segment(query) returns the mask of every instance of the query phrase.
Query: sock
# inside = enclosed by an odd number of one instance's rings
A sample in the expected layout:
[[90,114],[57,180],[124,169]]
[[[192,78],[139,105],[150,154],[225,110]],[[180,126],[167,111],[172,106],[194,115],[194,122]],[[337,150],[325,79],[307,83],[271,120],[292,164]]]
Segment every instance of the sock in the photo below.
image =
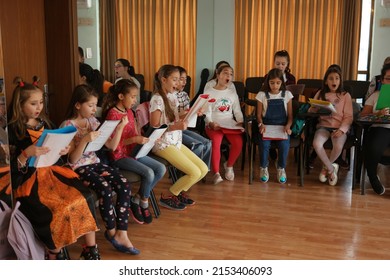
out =
[[149,204],[148,205],[148,201],[142,201],[141,199],[140,204],[140,206],[144,209],[148,208]]
[[133,196],[131,200],[132,202],[139,205],[140,203],[140,198],[136,196]]

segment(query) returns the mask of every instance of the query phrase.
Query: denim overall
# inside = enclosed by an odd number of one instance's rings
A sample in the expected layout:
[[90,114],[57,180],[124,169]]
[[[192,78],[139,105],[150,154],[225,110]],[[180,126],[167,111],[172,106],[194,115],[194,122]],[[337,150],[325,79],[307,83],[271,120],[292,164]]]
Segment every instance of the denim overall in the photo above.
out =
[[[267,110],[263,119],[263,123],[265,126],[270,125],[282,125],[284,126],[287,122],[287,115],[284,103],[285,93],[284,89],[281,94],[282,98],[274,99],[270,99],[270,96],[268,92],[264,93],[267,99]],[[278,168],[286,168],[286,164],[290,143],[289,135],[287,140],[265,140],[261,139],[259,146],[261,152],[260,161],[260,166],[263,168],[268,167],[269,162],[268,161],[269,151],[271,146],[271,142],[273,141],[277,142],[278,148]]]

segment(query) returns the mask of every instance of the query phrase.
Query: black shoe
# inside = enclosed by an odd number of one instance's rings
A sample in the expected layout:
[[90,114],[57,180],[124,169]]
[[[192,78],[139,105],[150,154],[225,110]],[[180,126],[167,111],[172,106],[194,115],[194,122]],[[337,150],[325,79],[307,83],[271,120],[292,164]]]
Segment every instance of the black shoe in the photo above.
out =
[[99,251],[97,247],[97,245],[93,246],[85,246],[84,244],[83,249],[83,250],[80,256],[80,259],[83,260],[99,260],[101,259]]
[[131,210],[130,213],[134,221],[140,224],[142,224],[144,223],[144,219],[139,204],[135,203],[131,201],[131,207],[130,205]]
[[159,203],[162,206],[172,210],[184,210],[186,207],[186,205],[185,205],[179,201],[177,196],[172,195],[167,197],[164,197],[162,194]]
[[177,197],[180,202],[185,205],[194,205],[195,203],[195,201],[190,198],[183,192],[181,192]]
[[140,207],[144,222],[144,223],[149,224],[151,223],[153,219],[152,216],[151,211],[150,213],[149,208],[144,208]]
[[377,193],[379,195],[383,195],[385,193],[385,189],[381,183],[378,177],[378,176],[375,177],[371,179],[370,177],[370,182],[372,187],[376,194]]
[[276,160],[277,158],[277,154],[276,149],[272,148],[269,150],[269,155],[272,160]]

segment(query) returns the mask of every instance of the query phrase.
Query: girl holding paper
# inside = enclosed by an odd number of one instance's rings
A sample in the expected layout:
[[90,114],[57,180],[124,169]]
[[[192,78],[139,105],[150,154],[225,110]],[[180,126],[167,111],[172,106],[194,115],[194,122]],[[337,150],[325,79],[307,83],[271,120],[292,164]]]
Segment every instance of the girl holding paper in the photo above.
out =
[[[385,194],[385,188],[380,181],[377,172],[378,165],[384,153],[390,144],[390,124],[374,124],[370,127],[367,139],[365,146],[366,150],[364,154],[368,155],[364,157],[365,161],[365,165],[372,189],[379,195]],[[380,109],[376,109],[379,96],[379,91],[375,91],[366,101],[361,113],[362,116],[373,114],[378,116],[389,115],[390,113],[388,107]],[[390,64],[385,64],[381,71],[381,85],[390,85]]]
[[223,181],[219,171],[221,155],[221,144],[224,137],[226,137],[230,144],[229,159],[224,163],[225,173],[225,178],[230,181],[234,181],[234,172],[233,167],[242,150],[243,141],[242,137],[243,127],[243,116],[238,96],[235,90],[230,86],[233,81],[233,70],[230,66],[225,64],[219,67],[216,72],[217,73],[216,84],[214,87],[210,88],[208,92],[210,99],[215,99],[215,102],[209,104],[205,119],[206,127],[206,133],[212,142],[212,156],[211,160],[212,170],[214,174],[212,183],[217,184]]
[[188,197],[186,193],[192,186],[203,178],[208,172],[208,166],[188,148],[182,144],[182,130],[187,129],[187,123],[179,119],[178,108],[178,101],[175,92],[179,85],[180,79],[180,73],[177,67],[172,65],[163,65],[155,75],[155,91],[150,102],[150,125],[153,127],[159,127],[164,124],[169,125],[166,131],[163,135],[155,144],[153,148],[153,153],[165,159],[175,167],[185,174],[173,184],[169,189],[171,194],[167,196],[161,195],[160,204],[161,205],[172,210],[184,210],[186,206],[195,204],[194,200]]
[[[291,127],[293,119],[292,104],[293,94],[287,90],[284,82],[282,69],[274,68],[268,72],[262,90],[256,95],[257,103],[257,118],[259,131],[262,135],[262,138],[260,142],[259,149],[261,151],[260,164],[260,181],[264,183],[268,182],[269,178],[268,164],[269,164],[268,158],[272,140],[273,141],[277,141],[278,145],[277,176],[278,183],[286,183],[287,179],[285,169],[290,143],[289,136],[291,133]],[[273,135],[267,135],[272,129],[278,131]]]
[[[183,144],[189,148],[200,158],[207,164],[208,168],[210,168],[211,154],[211,141],[201,135],[195,131],[188,129],[183,130]],[[176,94],[179,102],[178,111],[180,117],[184,116],[190,108],[190,100],[188,94],[184,90],[185,86],[187,82],[187,71],[182,67],[178,66],[180,74],[180,82],[178,86]]]
[[[328,181],[329,185],[333,186],[337,184],[339,165],[335,162],[340,155],[347,138],[347,134],[353,121],[353,113],[352,102],[350,94],[344,90],[343,86],[341,70],[339,66],[335,65],[328,68],[324,76],[322,88],[316,94],[314,99],[329,101],[334,107],[337,112],[333,112],[329,115],[319,117],[319,120],[313,141],[313,147],[323,164],[319,177],[320,182],[324,182]],[[327,154],[324,148],[324,143],[330,138],[332,142],[332,149],[329,156]],[[319,108],[313,107],[309,108],[309,112],[316,112]]]
[[109,92],[103,106],[103,114],[106,120],[119,120],[124,117],[128,118],[128,122],[122,131],[117,129],[114,133],[112,137],[121,137],[118,146],[111,151],[110,155],[114,165],[122,169],[130,171],[140,175],[141,179],[140,187],[138,191],[131,199],[131,213],[134,220],[140,224],[144,223],[148,224],[152,222],[152,216],[149,210],[149,206],[148,202],[151,190],[155,187],[158,181],[164,176],[166,169],[165,165],[149,156],[145,156],[135,159],[132,155],[134,149],[137,144],[143,144],[148,143],[149,139],[141,135],[133,112],[131,109],[137,101],[137,97],[139,93],[139,89],[135,83],[126,79],[118,81],[114,86],[110,87]]
[[[12,113],[8,125],[9,141],[11,156],[12,184],[16,200],[21,202],[20,210],[27,217],[40,240],[44,243],[48,250],[46,259],[67,259],[63,248],[76,242],[80,236],[85,236],[85,245],[81,254],[80,259],[100,259],[99,251],[96,244],[95,233],[98,229],[95,217],[95,206],[93,196],[89,189],[85,187],[73,170],[64,166],[61,160],[55,165],[46,167],[35,168],[28,165],[32,158],[50,153],[50,147],[39,147],[35,145],[44,129],[52,129],[53,125],[48,119],[43,110],[44,104],[43,91],[37,86],[37,79],[32,83],[26,83],[18,76],[14,81],[17,85],[13,93],[10,108]],[[60,154],[64,155],[68,153],[69,146],[63,149]]]
[[[130,183],[115,169],[105,164],[101,163],[99,158],[94,151],[84,151],[88,144],[96,139],[99,135],[99,131],[96,131],[99,125],[99,121],[95,117],[98,99],[98,95],[92,87],[85,85],[79,85],[74,89],[71,101],[67,110],[66,119],[61,126],[73,126],[77,128],[77,132],[74,138],[69,151],[68,163],[79,176],[86,186],[95,191],[99,199],[99,209],[106,228],[105,236],[108,240],[117,250],[134,255],[139,254],[139,250],[134,247],[129,239],[127,234],[131,189]],[[117,136],[110,139],[105,143],[106,147],[110,149],[115,149],[121,137]],[[123,131],[128,121],[125,115],[116,127],[117,131]],[[114,190],[117,195],[117,201],[115,207],[113,201],[113,194]]]

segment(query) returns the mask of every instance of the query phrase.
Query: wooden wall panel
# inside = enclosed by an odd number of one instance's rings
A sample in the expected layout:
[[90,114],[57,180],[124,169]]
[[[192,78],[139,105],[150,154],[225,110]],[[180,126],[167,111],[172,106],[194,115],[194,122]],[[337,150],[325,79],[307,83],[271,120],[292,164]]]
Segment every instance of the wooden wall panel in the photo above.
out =
[[51,120],[58,125],[63,121],[70,98],[73,90],[78,81],[78,56],[77,13],[77,4],[76,0],[45,0],[46,41],[47,45],[47,58],[50,100],[49,103],[49,112]]
[[41,79],[41,84],[47,83],[46,47],[45,30],[44,5],[44,0],[14,0],[12,1],[0,1],[0,22],[2,39],[3,61],[4,67],[5,87],[7,102],[11,101],[12,92],[14,87],[13,80],[15,76],[22,76],[25,80],[30,81],[34,75],[38,75]]

